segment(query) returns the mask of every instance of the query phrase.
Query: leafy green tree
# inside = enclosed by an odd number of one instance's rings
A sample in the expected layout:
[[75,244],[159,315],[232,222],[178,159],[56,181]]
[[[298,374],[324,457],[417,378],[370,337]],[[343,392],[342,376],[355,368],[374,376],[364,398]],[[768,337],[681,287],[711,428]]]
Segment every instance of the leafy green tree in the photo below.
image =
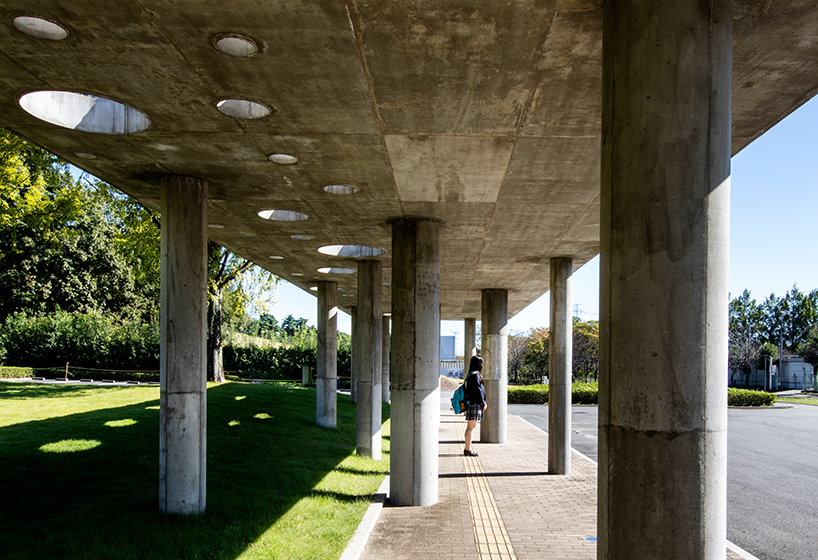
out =
[[303,318],[295,318],[291,315],[289,315],[281,322],[281,331],[290,337],[296,336],[297,333],[307,328],[307,319]]
[[801,344],[798,350],[799,355],[808,363],[812,366],[815,372],[818,372],[818,326],[815,326],[810,332],[805,343]]
[[599,321],[584,321],[574,316],[572,332],[572,371],[573,379],[588,378],[597,379],[599,371]]
[[528,343],[528,351],[525,358],[525,362],[538,377],[548,375],[549,369],[549,328],[541,327],[532,330]]
[[228,322],[244,318],[248,313],[248,308],[252,306],[264,307],[258,294],[274,289],[278,279],[271,273],[256,266],[251,262],[234,254],[213,242],[208,242],[208,332],[207,341],[208,363],[208,379],[219,383],[224,382],[223,353],[223,333],[222,329],[226,312]]
[[508,339],[508,373],[509,379],[515,383],[519,383],[525,372],[526,365],[525,360],[528,349],[528,344],[530,331],[518,333],[510,333]]
[[108,220],[106,209],[95,195],[83,189],[67,172],[67,165],[41,149],[5,131],[0,130],[0,257],[0,294],[0,322],[13,312],[50,313],[58,309],[80,312],[98,310],[119,314],[128,314],[139,302],[128,272],[127,264],[117,251],[113,241],[116,231]]

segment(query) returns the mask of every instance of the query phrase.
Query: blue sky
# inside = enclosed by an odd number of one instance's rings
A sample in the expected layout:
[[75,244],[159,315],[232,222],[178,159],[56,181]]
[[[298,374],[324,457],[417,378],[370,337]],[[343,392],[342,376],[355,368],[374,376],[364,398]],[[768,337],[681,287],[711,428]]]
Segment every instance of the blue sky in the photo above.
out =
[[[733,298],[747,288],[757,300],[761,301],[772,293],[782,295],[795,284],[804,292],[818,288],[818,256],[813,228],[818,224],[818,96],[793,113],[732,159],[729,289]],[[599,311],[599,256],[573,274],[573,302],[579,305],[580,316],[586,320],[597,320]],[[316,311],[315,297],[283,281],[276,291],[272,314],[281,320],[288,314],[307,318],[311,325],[315,325]],[[547,326],[549,321],[549,295],[545,294],[509,321],[511,331],[522,331],[541,326]],[[463,335],[463,324],[459,321],[443,321],[441,335]],[[349,316],[343,313],[339,317],[339,329],[349,333]]]

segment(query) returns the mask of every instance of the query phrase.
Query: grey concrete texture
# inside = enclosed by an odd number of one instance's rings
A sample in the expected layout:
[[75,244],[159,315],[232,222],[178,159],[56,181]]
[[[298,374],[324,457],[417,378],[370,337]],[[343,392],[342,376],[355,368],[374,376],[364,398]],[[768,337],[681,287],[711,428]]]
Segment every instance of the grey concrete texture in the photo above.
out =
[[508,374],[508,291],[500,289],[485,289],[482,293],[482,356],[484,360],[482,373],[487,401],[481,426],[481,442],[505,443],[507,429],[507,411],[508,401],[507,396]]
[[383,354],[382,349],[383,330],[382,325],[382,262],[374,260],[361,260],[358,264],[358,305],[356,317],[356,331],[357,409],[356,413],[357,427],[357,454],[379,460],[381,457],[381,406],[382,396],[381,383]]
[[[315,249],[328,244],[351,243],[384,248],[385,281],[391,282],[390,217],[420,215],[443,220],[441,316],[446,319],[479,318],[482,288],[507,288],[512,316],[549,289],[548,259],[571,254],[577,268],[599,252],[599,178],[603,11],[614,5],[600,0],[524,0],[506,4],[483,0],[464,5],[424,1],[324,3],[301,0],[284,3],[231,2],[228,10],[221,1],[117,3],[109,0],[64,1],[10,1],[0,24],[0,125],[17,132],[158,210],[161,176],[198,176],[210,184],[208,207],[211,222],[225,227],[208,231],[213,240],[307,290],[324,276],[315,270],[325,266],[355,266],[353,259],[320,255]],[[737,152],[816,93],[818,86],[817,8],[811,3],[736,0],[733,17],[732,153]],[[21,110],[19,96],[38,90],[76,91],[107,97],[144,112],[151,125],[141,133],[125,135],[95,134],[48,124]],[[33,11],[64,26],[68,38],[58,42],[28,36],[14,27],[11,16]],[[226,116],[215,107],[222,98],[249,99],[269,106],[270,116],[249,120]],[[231,57],[213,48],[216,38],[231,33],[247,36],[259,50],[250,58]],[[310,216],[303,222],[271,222],[256,215],[266,209],[293,210]],[[355,278],[339,276],[340,307],[347,311],[356,303]],[[330,195],[321,188],[334,182],[358,187],[353,196]],[[277,165],[266,158],[276,152],[298,156],[295,165]],[[293,234],[313,235],[311,240],[290,239]],[[388,312],[391,288],[385,287]]]
[[388,404],[390,400],[390,317],[385,315],[382,318],[382,355],[381,388],[382,392],[381,399],[382,403]]
[[333,428],[337,427],[337,283],[325,281],[318,284],[317,311],[317,360],[316,403],[316,423],[321,427]]
[[[599,553],[601,558],[637,560],[652,558],[723,558],[726,528],[727,261],[728,253],[730,138],[731,0],[718,0],[705,6],[694,0],[683,0],[667,11],[663,6],[621,2],[603,15],[606,40],[603,49],[601,272],[600,385]],[[690,63],[670,66],[665,61],[683,52]]]
[[161,256],[160,351],[159,510],[165,514],[203,514],[206,502],[206,320],[207,307],[206,298],[207,266],[206,261],[207,182],[177,176],[163,182],[162,197]]
[[393,275],[392,310],[391,401],[390,493],[393,503],[401,505],[432,505],[438,502],[438,474],[437,429],[440,413],[439,367],[440,347],[440,311],[439,288],[440,266],[440,224],[435,221],[416,219],[401,219],[392,223]]
[[549,474],[568,475],[571,470],[571,411],[572,389],[572,349],[573,345],[571,304],[572,300],[572,259],[564,257],[551,258],[550,271],[552,285],[550,301],[549,368]]

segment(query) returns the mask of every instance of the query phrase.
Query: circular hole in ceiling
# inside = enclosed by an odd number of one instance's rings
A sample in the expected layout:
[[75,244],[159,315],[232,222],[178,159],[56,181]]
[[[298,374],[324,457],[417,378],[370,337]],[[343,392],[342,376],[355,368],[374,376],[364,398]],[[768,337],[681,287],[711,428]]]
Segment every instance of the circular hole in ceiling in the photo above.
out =
[[145,114],[127,105],[106,98],[66,91],[35,91],[23,95],[19,101],[20,106],[28,113],[41,120],[66,128],[80,131],[116,135],[140,133],[150,126],[150,121]]
[[225,225],[216,223],[211,223],[207,225],[208,228],[215,229],[224,229],[225,227]]
[[308,288],[310,291],[317,292],[318,290],[318,286],[312,286]]
[[268,116],[271,112],[270,108],[265,105],[252,101],[240,99],[223,99],[216,104],[219,111],[229,116],[242,119],[256,119]]
[[299,272],[294,272],[290,274],[293,276],[304,276],[304,274]]
[[68,32],[64,27],[54,22],[42,18],[31,16],[20,16],[13,19],[13,23],[16,28],[27,35],[37,38],[53,40],[61,40],[67,38]]
[[334,267],[324,267],[316,270],[320,273],[327,274],[354,274],[358,271],[354,268]]
[[332,245],[328,246],[324,246],[317,249],[319,253],[335,256],[359,258],[368,258],[380,256],[385,254],[385,250],[375,247],[356,245]]
[[258,53],[258,48],[255,42],[251,38],[236,34],[231,34],[219,37],[215,40],[214,45],[216,49],[225,54],[235,57],[247,58],[253,56]]
[[323,186],[323,190],[328,193],[338,195],[351,195],[356,193],[359,191],[356,187],[349,185],[337,184],[332,185]]
[[88,152],[76,152],[75,155],[81,158],[86,159],[97,159],[97,157],[95,154]]
[[298,240],[310,240],[314,239],[314,235],[299,234],[295,234],[290,236],[291,239]]
[[298,157],[289,154],[277,153],[268,155],[268,159],[272,162],[283,165],[289,165],[294,164],[298,162]]
[[272,260],[280,260],[284,259],[284,257],[280,255],[271,255],[267,257]]
[[293,222],[306,220],[309,216],[300,212],[285,210],[264,210],[257,213],[261,218],[274,221]]

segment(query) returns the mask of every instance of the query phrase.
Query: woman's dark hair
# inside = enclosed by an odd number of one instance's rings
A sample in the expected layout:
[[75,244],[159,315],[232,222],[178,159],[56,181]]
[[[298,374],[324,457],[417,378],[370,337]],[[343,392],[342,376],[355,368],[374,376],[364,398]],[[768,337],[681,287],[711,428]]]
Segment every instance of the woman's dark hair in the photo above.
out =
[[483,360],[480,356],[472,356],[469,365],[468,372],[477,371],[482,371]]

